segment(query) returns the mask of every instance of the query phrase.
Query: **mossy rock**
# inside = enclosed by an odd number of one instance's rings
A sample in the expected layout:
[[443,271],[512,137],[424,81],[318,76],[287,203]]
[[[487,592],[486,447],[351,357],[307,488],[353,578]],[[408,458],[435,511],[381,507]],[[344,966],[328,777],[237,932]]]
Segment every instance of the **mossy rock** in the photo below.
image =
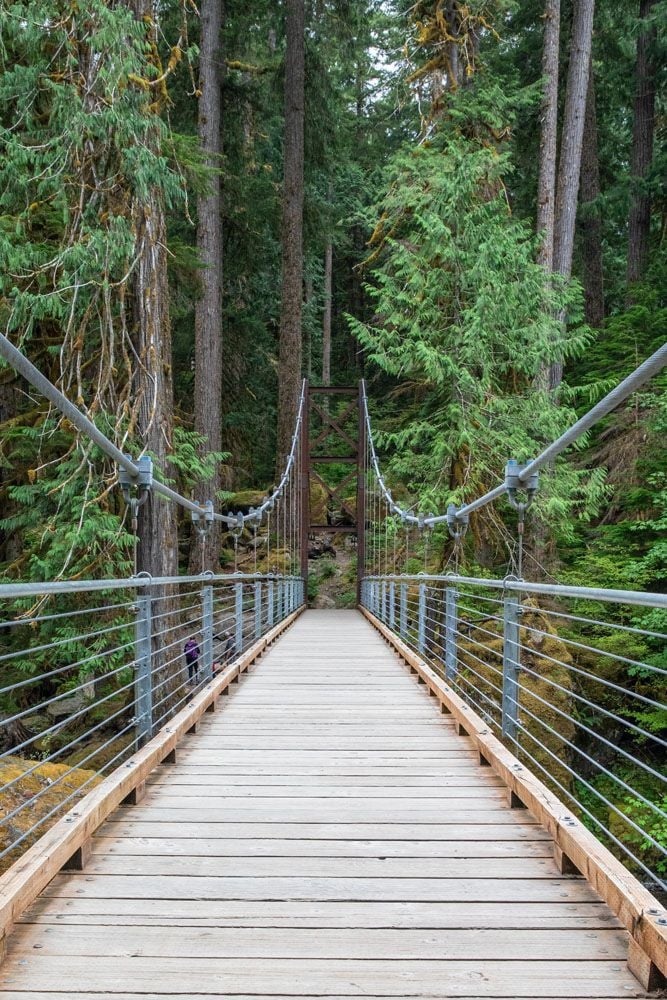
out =
[[18,809],[17,813],[0,826],[0,849],[5,849],[29,831],[40,819],[45,820],[22,841],[20,846],[5,856],[0,863],[0,871],[4,871],[66,812],[103,779],[93,770],[73,768],[65,763],[38,763],[18,757],[8,757],[0,762],[0,784],[5,786],[12,781],[11,787],[5,789],[0,800],[0,818],[4,818]]
[[[123,750],[128,747],[129,733],[105,746],[110,735],[99,734],[99,739],[80,743],[74,752],[67,756],[66,763],[70,766],[75,766],[81,764],[99,770],[113,761],[115,767],[119,766]],[[128,754],[134,749],[132,744],[129,745]]]
[[246,514],[249,513],[251,508],[258,508],[267,497],[267,491],[253,489],[249,489],[226,496],[228,497],[220,502],[220,512],[227,514],[235,514],[239,512]]

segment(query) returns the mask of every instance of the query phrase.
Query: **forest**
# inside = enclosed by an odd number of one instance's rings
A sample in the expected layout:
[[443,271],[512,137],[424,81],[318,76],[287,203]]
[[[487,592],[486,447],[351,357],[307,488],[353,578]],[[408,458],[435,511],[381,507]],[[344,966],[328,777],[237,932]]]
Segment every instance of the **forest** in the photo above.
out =
[[[527,462],[667,339],[665,1],[655,0],[260,0],[251,5],[233,0],[0,0],[0,329],[126,453],[148,452],[170,485],[202,502],[213,499],[227,511],[246,510],[276,484],[289,450],[302,384],[348,386],[364,377],[386,477],[401,502],[427,513],[472,500],[497,483],[509,458]],[[237,566],[233,538],[216,523],[202,544],[185,512],[151,498],[140,511],[137,549],[113,464],[6,366],[0,368],[0,572],[5,582],[121,577],[137,569],[161,577]],[[663,372],[544,473],[527,521],[523,571],[527,579],[662,592],[667,576],[667,379]],[[394,569],[501,576],[516,569],[516,514],[502,503],[481,512],[459,547],[444,530],[424,541],[399,538]],[[613,650],[666,669],[664,643],[621,634]],[[309,595],[314,603],[337,569],[329,558],[312,562]],[[667,613],[654,610],[626,621],[659,634],[667,631]],[[354,605],[353,565],[334,594],[338,604]],[[664,711],[641,716],[651,733],[665,732]]]

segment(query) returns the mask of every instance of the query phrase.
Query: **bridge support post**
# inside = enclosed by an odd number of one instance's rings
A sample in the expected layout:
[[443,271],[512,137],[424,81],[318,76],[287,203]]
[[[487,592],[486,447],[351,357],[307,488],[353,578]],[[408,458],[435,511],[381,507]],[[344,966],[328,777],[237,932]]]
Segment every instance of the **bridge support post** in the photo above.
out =
[[382,580],[381,587],[381,609],[380,618],[386,625],[388,616],[387,613],[387,582]]
[[401,638],[405,639],[407,635],[407,584],[401,582],[400,587],[400,598],[399,621],[399,634]]
[[426,623],[426,583],[420,583],[419,588],[418,617],[418,651],[422,656],[425,651]]
[[519,693],[517,676],[520,665],[519,637],[520,599],[517,594],[511,593],[504,597],[503,612],[504,629],[503,644],[502,722],[502,736],[511,740],[515,740],[517,727]]
[[257,640],[261,637],[262,631],[262,586],[261,581],[256,581],[254,587],[255,609],[255,639]]
[[389,627],[393,630],[395,627],[395,594],[396,586],[394,581],[389,582]]
[[267,583],[267,624],[270,629],[274,624],[274,581],[270,578]]
[[203,677],[204,681],[211,681],[213,674],[213,586],[204,586],[201,593],[202,613],[202,659]]
[[135,711],[137,748],[142,746],[152,738],[152,677],[151,673],[152,653],[152,600],[150,594],[143,594],[137,598],[135,630]]
[[235,585],[235,653],[238,657],[243,651],[243,583],[238,581]]
[[458,669],[457,650],[458,610],[457,606],[458,594],[454,586],[447,586],[445,596],[445,678],[450,683],[454,683]]

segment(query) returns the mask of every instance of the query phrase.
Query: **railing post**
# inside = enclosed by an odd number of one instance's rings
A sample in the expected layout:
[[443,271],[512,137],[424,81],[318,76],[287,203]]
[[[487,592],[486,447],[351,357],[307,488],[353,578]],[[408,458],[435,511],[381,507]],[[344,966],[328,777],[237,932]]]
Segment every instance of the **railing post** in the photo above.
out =
[[273,579],[269,579],[267,585],[267,624],[269,628],[273,627],[274,623],[274,583]]
[[424,654],[425,648],[426,616],[426,583],[419,583],[419,590],[418,617],[418,650],[420,654]]
[[243,582],[235,582],[235,656],[240,656],[243,651]]
[[504,623],[503,644],[502,727],[502,736],[515,741],[517,728],[519,691],[517,679],[518,670],[520,666],[519,643],[519,620],[521,611],[520,598],[518,594],[512,593],[505,596],[503,604],[503,619]]
[[387,582],[383,580],[381,584],[381,609],[380,616],[383,623],[387,623]]
[[277,621],[280,622],[284,616],[284,580],[281,576],[277,582]]
[[394,581],[391,581],[389,585],[389,627],[393,630],[395,627],[395,592],[396,586]]
[[458,620],[457,600],[458,596],[456,589],[452,586],[447,586],[445,597],[445,676],[447,681],[451,683],[455,681],[458,667],[457,658],[457,642]]
[[152,676],[151,672],[152,656],[152,600],[150,594],[142,594],[137,597],[135,629],[135,707],[137,747],[141,746],[152,738]]
[[256,581],[254,587],[255,609],[255,639],[257,640],[261,637],[262,631],[262,585],[261,581]]
[[213,675],[213,586],[204,586],[201,593],[202,611],[202,663],[203,679],[206,683],[211,680]]
[[399,621],[399,634],[401,638],[405,638],[407,635],[407,602],[408,592],[406,583],[400,583],[400,598]]

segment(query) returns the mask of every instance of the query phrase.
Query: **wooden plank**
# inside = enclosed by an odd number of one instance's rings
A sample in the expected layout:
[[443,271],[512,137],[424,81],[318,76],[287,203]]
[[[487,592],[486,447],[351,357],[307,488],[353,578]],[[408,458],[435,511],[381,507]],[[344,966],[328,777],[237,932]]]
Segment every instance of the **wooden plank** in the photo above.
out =
[[487,724],[429,667],[399,639],[364,608],[364,615],[418,673],[459,724],[464,725],[478,751],[484,755],[508,787],[546,828],[556,843],[616,914],[640,947],[663,975],[667,975],[667,923],[661,903],[600,842],[580,821],[571,816],[566,806],[495,737],[489,733]]
[[[625,960],[628,944],[628,933],[622,929],[594,930],[584,934],[572,929],[523,929],[521,933],[510,933],[504,929],[450,929],[446,935],[409,929],[364,929],[362,934],[357,928],[321,929],[315,934],[308,928],[220,928],[213,932],[195,928],[144,927],[141,932],[141,956],[158,958],[163,955],[189,960],[202,958],[293,959],[382,959],[393,962],[398,959],[439,960],[520,960],[529,954],[532,960]],[[42,956],[133,957],[137,952],[137,930],[131,927],[97,925],[91,921],[84,936],[76,926],[33,924],[22,931],[20,945],[9,945],[8,961],[30,949],[39,950]]]
[[269,823],[279,821],[290,824],[329,823],[365,823],[433,824],[442,823],[445,819],[457,823],[473,823],[484,817],[491,823],[502,823],[507,812],[501,803],[488,805],[483,802],[477,807],[468,803],[465,809],[455,809],[448,803],[429,809],[414,809],[408,799],[400,809],[396,806],[385,807],[366,802],[362,816],[349,799],[339,803],[331,800],[304,800],[304,806],[284,806],[279,809],[271,799],[264,805],[229,808],[204,806],[200,808],[190,807],[179,798],[177,806],[172,804],[147,806],[145,802],[136,808],[136,819],[146,819],[150,816],[152,821],[176,822],[180,821],[199,824],[213,824],[246,823],[250,824]]
[[284,802],[303,804],[304,800],[343,800],[392,802],[397,800],[403,803],[407,800],[413,801],[416,809],[438,800],[454,805],[480,800],[496,803],[501,803],[504,790],[498,786],[479,786],[469,780],[460,781],[451,787],[418,788],[382,786],[365,788],[360,787],[344,790],[334,787],[301,788],[289,785],[256,787],[205,785],[154,783],[148,788],[144,804],[149,807],[167,803],[174,799],[197,807],[204,799],[212,805],[225,805],[270,800],[280,805]]
[[551,858],[551,843],[546,840],[460,839],[449,841],[382,840],[295,840],[220,838],[174,838],[139,836],[108,836],[98,835],[91,839],[92,855],[172,857],[180,856],[214,858],[256,857],[275,858],[297,857],[356,858],[407,858],[417,861],[431,872],[431,858]]
[[26,922],[115,925],[245,927],[345,928],[408,928],[433,931],[454,928],[493,928],[509,930],[563,928],[590,930],[620,927],[618,920],[603,903],[531,902],[426,902],[404,901],[359,902],[280,901],[242,901],[150,899],[142,900],[124,898],[109,900],[102,898],[39,898],[21,919]]
[[363,823],[245,823],[177,822],[167,819],[156,821],[152,812],[144,819],[136,819],[136,809],[128,816],[118,814],[109,820],[101,832],[104,835],[129,835],[143,837],[159,836],[183,838],[227,837],[242,842],[246,839],[269,838],[283,842],[289,839],[356,841],[360,839],[409,840],[416,845],[431,841],[450,841],[527,840],[542,839],[550,843],[550,837],[531,816],[522,816],[519,821],[507,810],[490,819],[483,814],[476,822],[457,823],[448,816],[439,824]]
[[269,900],[371,901],[476,902],[498,901],[513,902],[594,902],[597,896],[584,880],[499,878],[488,880],[481,878],[346,878],[286,877],[193,877],[176,875],[130,876],[87,874],[79,879],[59,875],[43,890],[46,896],[118,899],[123,898],[148,899]]
[[205,997],[408,997],[593,997],[642,995],[624,965],[628,939],[625,930],[583,879],[558,874],[548,834],[527,811],[511,812],[502,802],[503,781],[488,768],[480,769],[478,742],[455,735],[456,718],[442,718],[409,678],[378,634],[353,612],[312,612],[234,689],[223,714],[202,720],[201,731],[179,747],[179,763],[152,775],[141,805],[117,812],[92,840],[93,856],[83,873],[56,876],[28,912],[12,942],[0,994],[46,1000],[66,983],[68,996]]
[[579,962],[486,961],[326,960],[253,959],[203,959],[188,961],[163,954],[160,958],[135,957],[127,961],[101,957],[92,962],[86,957],[42,956],[37,952],[24,959],[7,962],[0,975],[0,988],[18,995],[23,988],[48,992],[57,982],[67,982],[71,996],[80,991],[108,993],[110,983],[117,992],[151,992],[159,981],[161,997],[182,993],[189,997],[209,993],[217,997],[228,995],[283,995],[293,997],[330,995],[345,990],[345,996],[366,996],[374,993],[386,996],[417,997],[441,992],[446,982],[447,997],[506,997],[539,999],[556,995],[572,998],[629,997],[642,996],[643,990],[630,974],[623,971],[617,961]]
[[[164,1000],[165,993],[111,993],[107,991],[104,996],[111,997],[115,1000]],[[78,1000],[100,1000],[100,993],[54,993],[50,991],[48,995],[48,1000],[71,1000],[73,996]],[[45,1000],[45,994],[22,990],[16,993],[16,1000]],[[419,993],[420,1000],[450,1000],[450,995]],[[221,1000],[221,993],[197,993],[197,1000]],[[169,996],[175,1000],[193,1000],[191,993],[170,993]],[[349,1000],[349,992],[344,995],[327,993],[327,1000]],[[232,1000],[257,1000],[257,993],[252,996],[235,993]],[[298,1000],[322,1000],[321,992],[317,997],[300,994]],[[386,997],[371,996],[364,992],[365,1000],[386,1000]],[[561,997],[544,997],[539,1000],[569,1000],[569,998]],[[595,1000],[611,1000],[611,998],[598,995]],[[478,997],[467,997],[466,1000],[482,1000]],[[277,995],[268,993],[264,996]]]
[[427,865],[422,858],[355,858],[294,856],[238,857],[189,855],[171,856],[146,854],[127,856],[115,852],[106,856],[97,854],[86,868],[88,875],[121,876],[185,876],[194,878],[255,879],[289,877],[327,879],[423,879],[425,872],[428,879],[454,880],[476,878],[490,879],[554,879],[559,877],[552,858],[519,857],[430,858]]
[[247,668],[302,613],[299,609],[268,633],[210,683],[150,741],[137,753],[100,783],[48,830],[0,879],[0,938],[9,933],[17,917],[34,899],[69,859],[116,808],[176,746],[190,727],[239,673]]
[[[259,789],[261,794],[273,794],[272,789],[283,795],[285,788],[294,789],[298,788],[301,793],[321,793],[341,795],[356,794],[368,795],[373,790],[401,788],[403,794],[413,791],[419,794],[432,794],[437,790],[447,791],[452,788],[476,785],[480,779],[477,767],[473,764],[466,764],[457,770],[447,771],[437,776],[430,776],[400,773],[396,775],[382,776],[374,771],[367,775],[347,775],[342,778],[338,772],[328,774],[312,773],[304,776],[309,781],[296,784],[299,775],[285,774],[254,775],[246,773],[241,775],[231,774],[222,766],[203,774],[199,768],[173,768],[167,776],[157,771],[146,781],[146,788],[151,788],[168,786],[190,788],[212,788],[223,791],[229,789],[231,794],[254,794]],[[501,787],[502,781],[495,775],[483,775],[484,786]]]

